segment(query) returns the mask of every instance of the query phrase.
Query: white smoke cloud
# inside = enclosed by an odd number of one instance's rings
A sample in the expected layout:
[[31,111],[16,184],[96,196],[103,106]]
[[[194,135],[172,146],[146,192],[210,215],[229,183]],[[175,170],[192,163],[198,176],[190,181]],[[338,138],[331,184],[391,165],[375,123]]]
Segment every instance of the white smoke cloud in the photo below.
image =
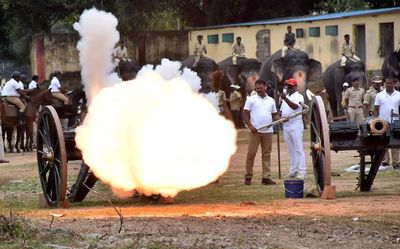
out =
[[72,27],[80,33],[81,38],[77,45],[79,52],[81,68],[81,75],[88,97],[89,103],[99,90],[105,87],[121,82],[116,73],[112,73],[113,71],[112,55],[115,44],[119,41],[120,37],[119,33],[116,29],[118,21],[112,14],[92,8],[94,9],[85,10],[80,17],[79,23],[75,23]]
[[178,192],[203,186],[215,180],[227,170],[230,158],[236,149],[236,131],[232,123],[219,115],[215,110],[215,94],[209,96],[211,101],[199,94],[200,80],[196,73],[186,68],[181,71],[181,63],[163,59],[159,66],[147,65],[140,70],[135,80],[116,84],[110,75],[112,71],[111,55],[115,44],[120,37],[116,30],[117,20],[111,14],[93,9],[83,13],[78,24],[73,25],[82,37],[78,45],[82,70],[82,77],[90,98],[88,113],[82,125],[76,129],[76,143],[82,152],[83,158],[100,180],[112,186],[113,190],[118,193],[131,191],[135,189],[146,194],[160,194],[164,196],[175,196]]

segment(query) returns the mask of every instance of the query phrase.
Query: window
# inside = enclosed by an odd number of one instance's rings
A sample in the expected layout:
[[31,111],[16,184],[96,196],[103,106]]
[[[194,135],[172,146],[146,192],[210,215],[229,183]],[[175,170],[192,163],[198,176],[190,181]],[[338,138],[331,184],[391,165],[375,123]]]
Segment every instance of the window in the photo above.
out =
[[385,57],[394,51],[394,24],[395,23],[392,22],[388,23],[380,23],[380,46],[378,52],[381,57]]
[[325,35],[330,36],[337,36],[338,34],[338,27],[337,25],[333,25],[331,26],[326,26],[325,29]]
[[304,29],[300,28],[298,29],[296,29],[296,37],[299,38],[303,38],[304,36]]
[[215,35],[209,35],[207,36],[207,40],[209,44],[215,44],[219,43],[219,39],[218,34],[213,34]]
[[309,30],[309,37],[320,37],[320,27],[310,27]]
[[231,43],[235,42],[234,41],[234,33],[225,33],[223,34],[222,35],[222,42]]

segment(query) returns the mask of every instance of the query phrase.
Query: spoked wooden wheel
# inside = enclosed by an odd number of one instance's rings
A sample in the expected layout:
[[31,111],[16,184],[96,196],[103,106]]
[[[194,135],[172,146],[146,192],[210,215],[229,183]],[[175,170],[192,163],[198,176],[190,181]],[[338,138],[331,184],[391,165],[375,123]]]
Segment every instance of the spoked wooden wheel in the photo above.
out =
[[59,117],[55,109],[51,106],[45,106],[41,111],[38,118],[37,131],[37,157],[39,176],[45,200],[49,206],[58,206],[59,203],[65,200],[67,185],[67,159],[63,133]]
[[319,96],[315,96],[312,101],[311,106],[310,128],[311,142],[311,153],[313,164],[313,168],[316,186],[318,191],[321,193],[323,192],[326,186],[331,184],[331,170],[330,149],[329,130],[324,104],[322,98]]

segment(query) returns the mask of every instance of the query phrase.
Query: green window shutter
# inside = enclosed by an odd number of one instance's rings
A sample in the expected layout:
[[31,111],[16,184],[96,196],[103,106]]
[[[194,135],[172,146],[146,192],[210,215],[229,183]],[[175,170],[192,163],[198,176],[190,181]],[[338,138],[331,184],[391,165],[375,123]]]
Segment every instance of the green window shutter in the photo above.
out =
[[304,36],[304,29],[300,28],[298,29],[296,29],[296,38],[303,38]]
[[209,35],[207,36],[207,40],[209,44],[215,44],[219,43],[219,39],[218,34],[213,34],[215,35]]
[[310,27],[309,30],[309,37],[320,37],[320,27]]
[[231,43],[235,42],[234,41],[234,33],[225,33],[223,34],[222,35],[222,42]]
[[326,26],[325,29],[325,34],[328,36],[337,36],[338,34],[338,27],[337,25],[333,25],[331,26]]

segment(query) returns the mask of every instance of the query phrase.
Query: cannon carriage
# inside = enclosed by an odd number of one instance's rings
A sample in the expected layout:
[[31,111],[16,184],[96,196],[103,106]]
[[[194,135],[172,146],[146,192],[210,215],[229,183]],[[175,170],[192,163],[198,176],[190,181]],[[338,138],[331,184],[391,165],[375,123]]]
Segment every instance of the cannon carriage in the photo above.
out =
[[69,202],[81,202],[86,196],[92,186],[96,183],[97,179],[86,164],[82,161],[78,175],[76,179],[72,185],[68,185],[68,161],[82,160],[82,155],[80,150],[76,147],[75,138],[75,128],[81,121],[81,108],[79,107],[75,117],[72,118],[77,123],[70,128],[64,128],[62,127],[59,115],[53,106],[44,106],[39,114],[37,124],[37,158],[40,182],[43,192],[42,197],[47,205],[53,207],[68,207]]
[[339,151],[354,150],[358,152],[360,169],[357,186],[362,191],[370,191],[378,171],[387,149],[392,148],[400,148],[400,120],[395,120],[390,123],[380,118],[367,118],[364,122],[359,125],[355,122],[345,120],[328,123],[327,117],[323,101],[320,96],[315,96],[311,104],[310,111],[310,117],[311,153],[313,164],[313,168],[316,186],[322,198],[329,199],[335,198],[335,188],[331,183],[331,151]]

